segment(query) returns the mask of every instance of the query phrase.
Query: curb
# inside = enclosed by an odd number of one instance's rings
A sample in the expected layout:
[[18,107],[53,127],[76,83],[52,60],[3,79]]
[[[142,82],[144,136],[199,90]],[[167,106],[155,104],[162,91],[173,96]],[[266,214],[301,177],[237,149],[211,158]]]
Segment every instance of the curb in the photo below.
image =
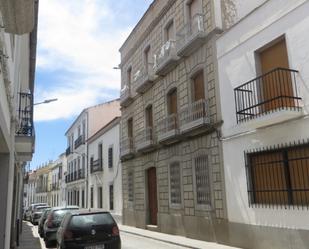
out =
[[203,248],[189,246],[184,244],[182,244],[175,242],[170,241],[162,239],[160,239],[153,237],[145,235],[138,234],[138,233],[125,230],[122,230],[120,229],[121,232],[130,234],[135,235],[137,236],[146,238],[151,239],[162,242],[178,246],[183,247],[190,249],[201,249]]

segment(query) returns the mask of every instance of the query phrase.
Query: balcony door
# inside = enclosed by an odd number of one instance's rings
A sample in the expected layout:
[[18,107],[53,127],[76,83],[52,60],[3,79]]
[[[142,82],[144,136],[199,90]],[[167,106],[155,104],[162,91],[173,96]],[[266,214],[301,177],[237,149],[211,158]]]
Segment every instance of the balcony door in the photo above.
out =
[[203,71],[200,71],[193,79],[193,98],[193,102],[194,102],[205,99],[205,95],[204,78]]
[[289,69],[288,57],[287,52],[286,43],[284,39],[274,44],[261,52],[260,51],[260,55],[261,71],[263,76],[261,80],[262,84],[262,99],[264,103],[262,106],[262,112],[273,110],[282,107],[288,107],[295,106],[294,101],[291,97],[293,96],[293,91],[291,73],[286,71],[279,70],[271,73],[267,73],[274,69],[279,68]]
[[[146,128],[150,128],[149,131],[149,135],[148,133],[147,136],[147,140],[149,138],[151,141],[152,139],[153,134],[152,136],[153,120],[153,112],[152,105],[151,105],[146,108]],[[147,132],[146,130],[147,134],[148,132],[148,130]]]

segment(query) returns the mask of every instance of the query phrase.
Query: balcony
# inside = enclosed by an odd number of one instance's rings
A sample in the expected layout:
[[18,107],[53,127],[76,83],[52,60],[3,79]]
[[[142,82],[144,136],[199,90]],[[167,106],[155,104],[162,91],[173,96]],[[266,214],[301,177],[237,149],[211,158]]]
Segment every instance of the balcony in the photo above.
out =
[[156,76],[154,72],[154,65],[153,63],[149,63],[148,65],[143,67],[140,71],[138,76],[136,77],[135,86],[136,92],[140,93],[141,94],[147,91],[152,85],[154,81]]
[[91,161],[90,165],[90,169],[91,173],[100,172],[104,171],[103,170],[102,161],[102,159],[99,159]]
[[298,71],[290,69],[281,68],[277,68],[269,72],[245,83],[234,89],[234,95],[235,99],[237,123],[242,123],[254,129],[282,122],[302,116],[302,109],[300,106],[301,99],[297,92],[297,75]]
[[133,101],[133,99],[131,93],[131,88],[129,86],[125,85],[121,90],[120,95],[120,105],[124,107],[126,107],[132,103]]
[[131,137],[127,137],[122,140],[120,146],[120,155],[121,159],[129,159],[133,157],[134,155],[134,145],[133,138]]
[[143,130],[137,134],[136,144],[136,148],[138,152],[148,152],[153,150],[155,146],[155,141],[152,127],[145,127],[147,128]]
[[86,178],[85,177],[85,170],[83,169],[79,169],[75,171],[70,173],[65,176],[65,182],[68,183],[72,182],[82,179]]
[[180,123],[180,131],[182,134],[187,133],[191,133],[193,136],[196,132],[198,134],[199,132],[208,127],[209,127],[210,123],[209,110],[209,105],[207,100],[203,99],[202,99],[190,104],[186,107],[181,110],[180,111],[179,115]]
[[48,187],[46,186],[39,186],[37,187],[36,188],[36,193],[44,193],[48,192]]
[[158,142],[165,144],[170,144],[176,142],[178,139],[179,132],[178,125],[178,118],[177,114],[171,114],[159,122],[158,123]]
[[68,147],[66,150],[66,156],[70,155],[71,153],[71,147]]
[[204,19],[202,14],[196,14],[189,23],[188,23],[176,34],[177,40],[177,55],[180,56],[187,56],[194,52],[197,49],[205,42],[206,38],[206,30],[204,24]]
[[83,135],[81,135],[75,140],[74,144],[74,148],[76,149],[80,146],[85,143],[85,140]]
[[18,122],[16,127],[15,140],[15,146],[18,160],[23,161],[31,161],[34,150],[35,135],[34,131],[33,118],[33,94],[27,93],[19,93],[19,100],[17,114],[18,118]]
[[57,183],[52,183],[50,186],[50,188],[53,192],[55,190],[59,190],[60,188],[60,183],[59,182]]
[[156,55],[155,56],[155,63],[154,67],[156,76],[157,75],[164,76],[168,73],[173,69],[175,68],[178,62],[179,58],[177,55],[176,50],[176,41],[172,40],[169,40],[162,46],[160,52]]

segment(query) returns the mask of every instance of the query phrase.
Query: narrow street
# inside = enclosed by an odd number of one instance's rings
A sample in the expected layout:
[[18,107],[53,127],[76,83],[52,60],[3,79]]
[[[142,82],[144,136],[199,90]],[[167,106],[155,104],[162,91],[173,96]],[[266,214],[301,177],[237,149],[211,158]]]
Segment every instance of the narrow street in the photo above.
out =
[[[179,247],[179,246],[166,243],[147,238],[130,234],[125,232],[121,233],[122,245],[122,249],[135,249],[139,248],[156,249],[160,248],[165,249],[183,249],[186,247]],[[37,231],[37,226],[33,226],[30,222],[23,222],[23,232],[22,239],[20,242],[20,249],[46,249],[43,239],[40,238]],[[50,249],[57,249],[54,247]]]

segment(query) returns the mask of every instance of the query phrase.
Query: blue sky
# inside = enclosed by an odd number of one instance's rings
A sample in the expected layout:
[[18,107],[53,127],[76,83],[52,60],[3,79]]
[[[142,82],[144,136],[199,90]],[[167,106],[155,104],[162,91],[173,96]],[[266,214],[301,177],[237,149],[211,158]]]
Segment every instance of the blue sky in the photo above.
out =
[[49,104],[35,106],[34,114],[36,134],[35,154],[31,163],[31,168],[35,168],[49,161],[57,158],[59,154],[65,151],[67,144],[64,133],[77,116],[84,108],[119,97],[120,81],[120,72],[111,68],[120,64],[120,55],[118,50],[124,41],[153,0],[64,0],[52,0],[50,1],[40,1],[39,14],[37,59],[35,87],[35,103],[52,98],[58,98],[58,101]]

